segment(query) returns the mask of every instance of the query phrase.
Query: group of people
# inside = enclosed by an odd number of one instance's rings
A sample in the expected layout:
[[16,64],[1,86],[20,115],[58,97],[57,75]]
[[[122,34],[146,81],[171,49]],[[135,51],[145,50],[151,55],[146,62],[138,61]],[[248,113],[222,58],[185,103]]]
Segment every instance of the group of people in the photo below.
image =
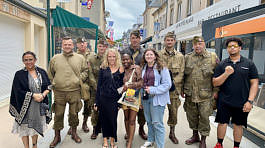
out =
[[[69,111],[68,122],[70,126],[68,133],[77,144],[82,141],[77,132],[77,127],[79,123],[78,114],[82,107],[82,98],[84,103],[82,130],[89,133],[87,122],[90,115],[93,128],[91,139],[95,139],[101,131],[103,135],[103,148],[117,148],[117,124],[118,110],[122,107],[124,114],[126,148],[132,148],[137,116],[139,125],[139,134],[145,141],[141,148],[151,147],[155,144],[159,148],[165,148],[165,127],[163,121],[165,108],[168,107],[169,114],[167,123],[170,128],[169,139],[175,144],[180,143],[175,134],[178,109],[181,104],[179,96],[185,98],[184,107],[189,125],[193,132],[192,136],[184,142],[188,145],[199,142],[199,148],[206,148],[206,138],[210,132],[209,117],[212,113],[216,104],[217,108],[216,122],[218,122],[217,135],[218,142],[214,148],[222,148],[222,143],[225,135],[227,124],[232,120],[234,131],[234,147],[239,147],[242,136],[243,126],[247,127],[247,117],[252,107],[258,88],[258,74],[254,63],[240,55],[243,43],[239,38],[229,38],[225,44],[230,57],[220,62],[216,54],[206,50],[203,38],[199,36],[193,37],[193,51],[184,56],[174,48],[176,41],[174,33],[168,32],[164,39],[164,48],[160,51],[151,48],[143,49],[140,45],[140,32],[136,30],[131,32],[130,37],[131,45],[121,52],[113,48],[109,48],[105,40],[99,40],[97,47],[98,53],[96,54],[87,50],[85,39],[81,38],[77,39],[77,53],[73,52],[74,45],[72,39],[68,37],[62,38],[62,53],[54,56],[50,61],[47,73],[39,67],[35,66],[36,56],[32,51],[25,52],[22,57],[25,68],[16,72],[13,82],[9,111],[15,120],[12,132],[19,133],[25,147],[29,148],[29,136],[32,136],[33,147],[37,147],[38,134],[43,136],[44,127],[50,120],[47,95],[52,89],[54,93],[54,101],[52,108],[54,115],[54,123],[53,128],[55,132],[54,138],[50,145],[51,148],[55,147],[61,140],[60,131],[64,128],[63,123],[66,104],[69,103]],[[118,100],[129,88],[140,94],[140,108],[118,104]],[[148,132],[146,136],[144,129],[145,122],[147,122]]]

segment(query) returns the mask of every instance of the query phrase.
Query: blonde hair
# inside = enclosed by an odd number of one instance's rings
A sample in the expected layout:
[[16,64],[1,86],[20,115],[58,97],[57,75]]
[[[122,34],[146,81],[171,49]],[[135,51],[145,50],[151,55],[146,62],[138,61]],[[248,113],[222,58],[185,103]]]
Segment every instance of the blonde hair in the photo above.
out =
[[115,63],[117,64],[115,65],[117,68],[121,66],[121,61],[120,52],[119,54],[118,49],[114,48],[108,48],[103,57],[103,61],[101,65],[101,68],[106,69],[108,67],[109,67],[108,59],[108,55],[111,51],[112,52],[115,54],[116,58]]

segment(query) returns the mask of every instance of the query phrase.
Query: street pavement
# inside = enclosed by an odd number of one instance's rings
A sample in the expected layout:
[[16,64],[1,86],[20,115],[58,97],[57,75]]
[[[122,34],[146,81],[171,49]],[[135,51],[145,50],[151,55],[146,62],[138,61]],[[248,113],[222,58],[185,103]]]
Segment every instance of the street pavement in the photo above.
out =
[[[90,123],[90,117],[88,124],[90,129],[90,133],[85,133],[81,130],[81,126],[83,117],[81,113],[79,113],[80,125],[79,123],[78,132],[79,135],[82,139],[82,143],[76,144],[67,133],[68,128],[69,128],[67,120],[67,111],[65,114],[65,124],[64,122],[65,128],[61,132],[62,138],[62,142],[56,148],[82,148],[86,147],[93,148],[98,148],[102,147],[102,134],[100,134],[96,140],[91,140],[90,138],[92,131],[92,127]],[[185,140],[192,136],[192,130],[189,128],[185,113],[182,106],[179,108],[178,119],[178,123],[175,131],[176,135],[179,140],[179,144],[173,144],[168,137],[169,132],[169,128],[166,123],[167,123],[168,111],[166,108],[165,112],[164,121],[166,129],[165,148],[196,148],[200,145],[198,143],[191,145],[186,145]],[[22,141],[18,136],[11,133],[11,131],[14,120],[8,112],[8,105],[6,104],[0,108],[1,125],[0,128],[0,148],[19,148],[23,147]],[[117,144],[119,148],[125,148],[125,143],[124,136],[125,132],[123,111],[119,109],[118,122],[118,129],[117,134],[118,138],[118,142]],[[44,135],[44,137],[40,137],[38,143],[38,148],[48,148],[50,143],[53,139],[54,133],[52,129],[53,120],[49,125],[47,130]],[[210,118],[211,124],[211,131],[210,135],[207,139],[207,147],[212,148],[216,145],[216,124],[213,122],[215,117],[211,116]],[[226,137],[224,141],[224,148],[233,148],[233,141],[231,140],[232,136],[232,130],[228,129]],[[137,125],[134,138],[133,145],[134,148],[139,148],[144,142],[138,134],[138,125]],[[244,137],[241,144],[241,148],[258,148],[257,146],[245,138]],[[145,130],[147,133],[147,127],[145,124]]]

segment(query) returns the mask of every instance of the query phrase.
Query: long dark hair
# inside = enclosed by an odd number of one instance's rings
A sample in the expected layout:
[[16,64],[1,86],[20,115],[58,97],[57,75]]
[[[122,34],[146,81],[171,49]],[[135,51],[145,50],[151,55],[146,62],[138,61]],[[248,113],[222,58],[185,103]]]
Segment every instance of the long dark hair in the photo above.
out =
[[156,58],[155,62],[156,66],[156,69],[160,71],[161,70],[162,70],[164,66],[162,61],[157,51],[153,48],[149,48],[145,50],[142,58],[140,66],[143,67],[145,66],[143,65],[147,64],[147,61],[145,59],[146,52],[151,51],[155,54]]

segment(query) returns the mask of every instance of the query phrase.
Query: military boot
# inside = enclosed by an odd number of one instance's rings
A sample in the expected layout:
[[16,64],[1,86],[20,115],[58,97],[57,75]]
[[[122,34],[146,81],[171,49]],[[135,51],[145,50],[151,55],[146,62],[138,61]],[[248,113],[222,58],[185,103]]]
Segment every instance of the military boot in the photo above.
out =
[[83,124],[82,123],[82,128],[85,133],[88,133],[89,131],[89,127],[88,129],[87,122],[88,116],[86,115],[84,115]]
[[91,136],[91,139],[96,139],[98,135],[97,135],[96,131],[96,127],[94,125],[93,130],[93,132]]
[[77,128],[76,127],[72,127],[72,134],[71,138],[77,143],[81,143],[82,142],[81,138],[77,135]]
[[143,125],[140,125],[139,129],[139,133],[140,137],[144,140],[147,140],[147,135],[145,134],[144,127]]
[[51,148],[55,148],[57,144],[61,142],[60,130],[55,130],[55,136],[49,147]]
[[67,133],[68,135],[72,135],[72,128],[70,127]]
[[170,126],[170,130],[169,137],[171,141],[175,144],[178,144],[179,142],[175,135],[175,126]]
[[199,148],[206,148],[206,136],[201,136],[201,140],[199,146]]
[[200,137],[199,139],[198,131],[197,130],[193,130],[193,136],[185,141],[186,144],[189,145],[194,144],[192,143],[200,142]]

